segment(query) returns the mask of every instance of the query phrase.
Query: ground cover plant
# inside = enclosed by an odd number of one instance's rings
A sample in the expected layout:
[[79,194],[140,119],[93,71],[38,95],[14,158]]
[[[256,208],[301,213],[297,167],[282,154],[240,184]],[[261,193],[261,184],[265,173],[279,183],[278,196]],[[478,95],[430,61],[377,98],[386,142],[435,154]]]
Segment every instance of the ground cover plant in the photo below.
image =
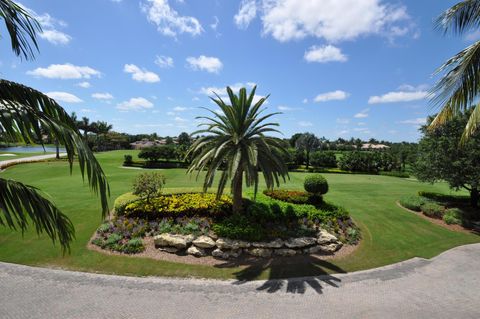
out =
[[[362,240],[358,248],[348,256],[328,262],[333,266],[323,263],[311,263],[295,265],[276,273],[271,273],[272,268],[266,267],[254,278],[266,278],[325,274],[326,272],[351,271],[376,267],[408,259],[416,256],[430,258],[446,250],[456,246],[480,241],[479,237],[473,234],[454,232],[436,225],[404,210],[395,204],[400,197],[423,191],[449,194],[448,184],[440,183],[432,185],[409,180],[376,175],[346,174],[323,174],[332,187],[324,197],[325,201],[337,203],[345,207],[362,232]],[[82,184],[79,170],[74,168],[73,175],[63,174],[68,167],[68,162],[50,162],[20,165],[12,167],[1,173],[6,178],[14,177],[18,180],[41,189],[50,195],[52,199],[72,221],[76,230],[76,240],[71,243],[71,254],[63,256],[58,247],[52,246],[47,235],[37,236],[34,231],[28,230],[24,235],[5,229],[0,229],[0,261],[39,266],[51,266],[84,271],[136,275],[189,276],[219,278],[233,278],[244,268],[235,266],[220,268],[197,265],[191,265],[154,260],[102,254],[88,249],[87,244],[102,221],[98,213],[99,203]],[[138,151],[107,151],[96,155],[109,179],[112,193],[109,204],[113,207],[114,198],[130,191],[131,185],[124,181],[132,181],[139,171],[120,168],[124,155],[129,154],[136,158]],[[202,191],[202,183],[186,175],[185,169],[172,169],[162,171],[168,183],[163,193],[194,192]],[[284,187],[289,190],[303,191],[303,182],[308,173],[290,173],[290,179]],[[265,188],[264,181],[260,179],[258,196],[262,195]],[[248,198],[252,196],[246,188],[244,196]],[[467,192],[454,193],[468,196]]]

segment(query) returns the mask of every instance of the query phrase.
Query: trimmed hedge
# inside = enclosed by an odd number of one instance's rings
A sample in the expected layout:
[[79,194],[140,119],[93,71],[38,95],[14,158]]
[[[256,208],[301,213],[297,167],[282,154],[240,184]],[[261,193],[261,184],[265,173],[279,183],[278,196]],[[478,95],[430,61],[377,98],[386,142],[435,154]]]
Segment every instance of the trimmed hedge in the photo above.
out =
[[431,217],[442,218],[443,215],[445,211],[445,208],[442,206],[432,202],[427,202],[421,206],[421,211],[427,216]]
[[415,211],[420,212],[422,211],[421,207],[427,202],[427,200],[419,196],[403,196],[399,201],[400,205],[406,208]]
[[127,217],[137,217],[149,219],[156,219],[166,217],[191,216],[210,217],[220,216],[231,213],[232,207],[232,201],[230,197],[225,195],[216,201],[216,195],[208,193],[187,193],[181,194],[164,195],[150,199],[148,203],[142,200],[132,202],[126,205],[123,211],[118,213]]
[[310,203],[310,199],[311,195],[309,193],[300,191],[280,190],[264,190],[264,194],[269,197],[279,200],[291,203],[298,204],[306,204]]
[[329,188],[327,180],[321,175],[319,174],[314,174],[309,176],[308,175],[305,179],[304,184],[304,189],[308,192],[314,194],[322,195],[327,193]]

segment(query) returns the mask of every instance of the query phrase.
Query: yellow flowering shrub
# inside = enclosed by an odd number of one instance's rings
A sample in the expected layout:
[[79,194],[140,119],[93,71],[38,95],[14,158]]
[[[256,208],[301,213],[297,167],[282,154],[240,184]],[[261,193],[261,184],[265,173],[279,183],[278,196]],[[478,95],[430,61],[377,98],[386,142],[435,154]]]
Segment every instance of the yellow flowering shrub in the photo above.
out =
[[213,217],[228,214],[232,208],[232,199],[228,196],[224,195],[218,200],[216,200],[216,195],[209,193],[186,193],[180,194],[164,195],[151,199],[149,203],[142,200],[138,200],[125,206],[123,212],[116,212],[127,217],[139,217],[151,219],[166,217],[189,216],[194,216]]

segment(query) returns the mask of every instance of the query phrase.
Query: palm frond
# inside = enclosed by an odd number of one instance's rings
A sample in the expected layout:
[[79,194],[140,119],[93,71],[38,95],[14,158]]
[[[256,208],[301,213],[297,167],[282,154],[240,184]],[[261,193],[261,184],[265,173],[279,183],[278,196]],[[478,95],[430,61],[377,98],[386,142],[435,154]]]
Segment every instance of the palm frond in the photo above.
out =
[[109,186],[105,175],[100,165],[76,128],[73,121],[61,106],[52,99],[38,91],[16,83],[0,79],[0,123],[7,138],[16,141],[28,142],[39,139],[42,126],[48,128],[52,136],[64,145],[70,165],[70,171],[72,171],[75,157],[77,158],[82,177],[87,179],[91,189],[100,196],[103,216],[108,213],[108,206]]
[[33,59],[36,51],[38,51],[38,46],[36,38],[36,31],[41,32],[41,26],[23,7],[10,0],[0,0],[0,17],[4,20],[6,28],[10,36],[12,49],[17,56],[23,56],[26,60]]
[[26,230],[30,219],[35,227],[37,233],[40,234],[44,232],[51,238],[54,243],[58,240],[64,252],[70,248],[69,244],[74,237],[74,226],[66,216],[52,203],[47,199],[40,195],[36,188],[15,181],[0,178],[0,213],[0,225],[6,226],[13,229],[19,229],[23,232]]
[[460,34],[480,26],[480,1],[476,0],[466,0],[458,3],[448,9],[436,19],[435,26],[436,28],[441,30],[445,33],[450,32]]

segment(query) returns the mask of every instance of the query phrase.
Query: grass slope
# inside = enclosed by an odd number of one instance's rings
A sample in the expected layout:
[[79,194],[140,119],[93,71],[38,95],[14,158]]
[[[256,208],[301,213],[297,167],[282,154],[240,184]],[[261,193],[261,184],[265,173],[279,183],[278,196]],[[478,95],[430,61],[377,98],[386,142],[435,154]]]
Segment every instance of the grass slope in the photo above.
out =
[[[99,199],[93,196],[86,185],[82,183],[78,170],[74,170],[73,177],[68,174],[68,164],[64,162],[48,162],[15,166],[2,173],[3,178],[13,178],[42,189],[72,220],[76,229],[76,240],[72,243],[72,253],[63,257],[58,246],[54,247],[46,236],[37,236],[33,230],[23,234],[0,227],[0,261],[32,265],[58,267],[93,272],[139,275],[190,276],[218,278],[235,278],[244,279],[315,275],[336,272],[351,271],[376,267],[408,259],[416,256],[430,258],[450,248],[464,244],[480,242],[480,238],[475,235],[453,232],[433,224],[398,207],[395,203],[401,196],[423,190],[450,193],[446,184],[431,185],[423,184],[411,179],[403,179],[385,176],[328,174],[324,174],[330,185],[330,191],[325,198],[349,209],[356,223],[362,228],[363,239],[361,245],[353,254],[333,262],[319,261],[313,258],[302,264],[280,265],[261,264],[248,267],[237,266],[219,267],[188,265],[123,256],[110,256],[87,250],[86,245],[90,237],[101,222]],[[116,151],[97,155],[108,177],[112,191],[111,204],[117,196],[130,190],[131,181],[140,170],[120,168],[124,154],[130,153],[136,157],[136,151]],[[171,191],[199,190],[202,182],[185,175],[185,169],[171,169],[161,171],[167,178],[167,186]],[[293,173],[284,188],[301,190],[306,173]]]

